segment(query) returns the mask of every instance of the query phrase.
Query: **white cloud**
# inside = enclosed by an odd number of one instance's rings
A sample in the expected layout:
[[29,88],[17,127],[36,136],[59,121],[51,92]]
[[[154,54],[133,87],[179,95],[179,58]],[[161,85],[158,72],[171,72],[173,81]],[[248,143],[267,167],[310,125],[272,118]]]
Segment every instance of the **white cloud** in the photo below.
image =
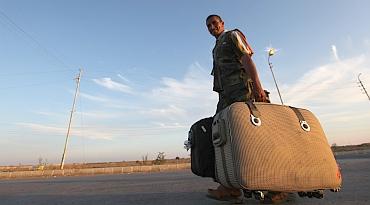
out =
[[186,114],[186,110],[180,108],[175,105],[168,105],[168,106],[164,108],[160,108],[156,109],[155,108],[147,110],[142,111],[141,113],[145,115],[151,115],[160,118],[169,118],[174,120],[179,117],[184,117]]
[[66,128],[63,128],[52,126],[43,125],[34,123],[15,123],[19,126],[34,129],[32,130],[44,132],[55,133],[59,134],[66,133]]
[[171,129],[186,128],[190,128],[186,125],[185,125],[177,123],[171,123],[167,124],[163,123],[158,122],[160,123],[152,123],[155,125],[159,126],[161,128],[167,129]]
[[125,93],[132,94],[133,92],[132,88],[127,85],[113,81],[111,78],[101,78],[99,79],[93,79],[93,81],[99,85],[100,85],[108,89],[115,91],[119,91]]
[[332,45],[331,47],[334,59],[338,61],[340,60],[338,56],[338,54],[337,49],[335,45]]
[[51,117],[60,117],[61,115],[61,114],[53,112],[43,111],[36,111],[33,113],[37,113],[35,114]]
[[187,102],[192,100],[194,105],[204,100],[208,101],[212,101],[217,98],[215,93],[212,90],[212,77],[209,72],[204,69],[199,63],[195,63],[189,67],[188,71],[182,80],[178,80],[171,78],[166,77],[162,78],[162,86],[152,90],[152,96],[161,99],[172,100],[177,102],[182,101]]
[[[33,123],[17,123],[18,126],[25,128],[30,129],[35,132],[40,132],[38,133],[46,134],[50,136],[55,135],[66,135],[67,131],[67,127],[63,127],[50,125],[46,125]],[[84,129],[74,128],[71,132],[71,136],[86,137],[84,138],[95,139],[99,139],[110,140],[117,134],[109,132],[109,129],[105,130],[89,129]]]
[[104,97],[91,95],[86,93],[81,92],[78,94],[82,97],[92,101],[101,102],[107,102],[111,101],[109,99]]
[[[357,73],[363,71],[367,71],[369,74],[369,69],[366,68],[366,65],[370,65],[365,56],[361,56],[329,64],[312,69],[305,74],[292,85],[284,85],[284,88],[282,92],[283,98],[288,104],[301,104],[305,105],[329,102],[343,103],[344,102],[359,102],[361,99],[361,94],[355,84]],[[348,96],[350,92],[351,97]]]
[[[84,93],[80,93],[80,96],[83,98],[93,102],[100,103],[101,107],[101,109],[105,108],[123,110],[136,110],[140,109],[140,106],[128,102],[119,98],[115,99],[99,95],[100,94],[95,95]],[[89,111],[92,112],[97,112],[95,111]]]
[[[294,84],[287,84],[283,85],[282,94],[284,104],[309,109],[316,114],[325,128],[327,128],[327,134],[329,137],[329,141],[335,142],[339,144],[358,143],[363,143],[366,138],[368,143],[370,140],[370,128],[363,123],[370,122],[370,114],[366,111],[370,110],[370,106],[366,96],[362,93],[356,82],[358,73],[363,73],[363,80],[370,83],[370,56],[362,55],[356,57],[345,59],[314,68],[309,71],[300,78]],[[271,94],[273,102],[279,102],[277,91],[275,89]],[[352,132],[352,136],[347,135]],[[367,134],[364,130],[368,130]]]
[[[177,79],[166,77],[161,78],[160,85],[146,92],[144,91],[137,95],[132,96],[128,102],[127,99],[111,99],[97,95],[93,95],[85,93],[80,93],[81,97],[88,99],[95,102],[102,102],[103,107],[111,109],[104,112],[104,108],[100,112],[90,111],[82,113],[85,117],[98,118],[102,115],[102,119],[117,116],[117,114],[109,115],[115,110],[120,110],[119,113],[126,109],[125,114],[127,119],[146,121],[148,124],[159,123],[169,125],[176,123],[183,125],[188,125],[201,118],[213,115],[215,111],[217,102],[217,94],[212,91],[212,77],[210,71],[206,71],[199,63],[194,63],[189,68],[183,79]],[[134,90],[127,86],[113,81],[109,78],[103,78],[99,79],[93,79],[94,82],[107,88],[114,90],[119,90],[127,92],[131,92]],[[125,81],[129,81],[123,76],[118,73],[118,77]]]
[[214,115],[218,98],[216,93],[212,91],[212,76],[210,75],[210,71],[206,71],[198,62],[194,64],[192,64],[182,80],[164,77],[161,82],[161,86],[153,89],[148,95],[149,101],[154,101],[160,104],[162,108],[149,110],[152,114],[156,114],[159,118],[164,114],[174,114],[178,117],[180,121],[189,121],[198,120],[202,117]]
[[121,79],[127,83],[130,83],[130,79],[129,81],[127,78],[120,74],[116,75]]
[[122,114],[118,113],[115,112],[115,113],[103,111],[92,111],[88,112],[76,112],[76,115],[80,115],[84,117],[82,118],[91,118],[104,120],[105,119],[110,119],[122,117]]
[[322,119],[326,119],[333,123],[344,123],[353,121],[354,123],[355,121],[358,122],[365,121],[369,119],[370,119],[370,112],[368,113],[366,112],[360,115],[356,114],[357,115],[354,115],[353,110],[343,110],[345,111],[340,111],[332,113],[324,113],[320,114],[320,116]]

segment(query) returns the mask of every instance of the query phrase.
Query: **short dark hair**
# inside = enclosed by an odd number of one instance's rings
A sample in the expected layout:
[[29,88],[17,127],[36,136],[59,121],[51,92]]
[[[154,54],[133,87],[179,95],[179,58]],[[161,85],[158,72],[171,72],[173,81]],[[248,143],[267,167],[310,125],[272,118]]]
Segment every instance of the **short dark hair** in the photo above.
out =
[[222,20],[222,19],[219,15],[213,14],[209,15],[206,19],[206,23],[211,17],[215,17],[218,18],[221,22]]

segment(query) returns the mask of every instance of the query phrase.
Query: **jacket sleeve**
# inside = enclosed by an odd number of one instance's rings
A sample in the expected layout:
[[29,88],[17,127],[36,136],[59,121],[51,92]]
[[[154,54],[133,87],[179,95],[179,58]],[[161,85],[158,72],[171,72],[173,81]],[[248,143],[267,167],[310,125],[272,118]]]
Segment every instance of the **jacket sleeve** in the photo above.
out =
[[247,55],[252,56],[254,52],[250,45],[248,43],[246,39],[246,38],[243,33],[236,29],[232,31],[232,35],[231,36],[232,40],[236,46],[240,51],[240,52],[244,54],[249,54]]

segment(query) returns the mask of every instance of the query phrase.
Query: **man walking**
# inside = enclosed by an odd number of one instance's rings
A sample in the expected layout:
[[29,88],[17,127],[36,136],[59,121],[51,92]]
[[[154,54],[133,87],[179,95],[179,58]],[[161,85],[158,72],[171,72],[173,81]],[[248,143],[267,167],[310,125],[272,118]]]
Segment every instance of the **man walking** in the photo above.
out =
[[[219,15],[209,15],[206,20],[207,27],[210,34],[216,38],[216,43],[212,53],[213,55],[213,67],[212,74],[214,77],[213,90],[217,92],[219,96],[216,113],[220,112],[223,109],[235,102],[244,102],[248,101],[267,102],[269,101],[259,79],[256,67],[251,58],[254,52],[247,42],[243,33],[236,29],[229,31],[225,30],[223,21]],[[241,190],[233,188],[226,187],[220,184],[217,189],[208,189],[208,197],[219,200],[228,200],[238,198],[242,195]]]

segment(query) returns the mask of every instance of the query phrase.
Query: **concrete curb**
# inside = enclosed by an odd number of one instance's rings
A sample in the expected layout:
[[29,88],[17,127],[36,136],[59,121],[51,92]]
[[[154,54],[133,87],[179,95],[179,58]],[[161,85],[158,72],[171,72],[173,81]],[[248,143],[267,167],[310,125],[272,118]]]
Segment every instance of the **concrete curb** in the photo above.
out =
[[191,166],[190,163],[184,163],[180,164],[156,165],[145,166],[141,166],[119,167],[95,168],[81,169],[75,169],[53,170],[48,170],[28,171],[6,172],[0,172],[0,179],[11,179],[22,178],[45,177],[68,176],[98,175],[99,174],[124,174],[138,172],[160,172],[164,171],[177,170],[190,169]]

